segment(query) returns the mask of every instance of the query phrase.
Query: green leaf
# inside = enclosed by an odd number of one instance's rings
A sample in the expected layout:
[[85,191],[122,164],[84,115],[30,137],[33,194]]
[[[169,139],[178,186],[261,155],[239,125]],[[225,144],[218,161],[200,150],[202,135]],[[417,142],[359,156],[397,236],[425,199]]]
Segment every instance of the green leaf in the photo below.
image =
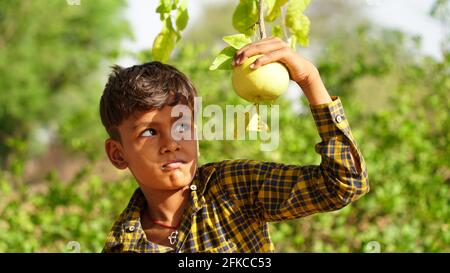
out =
[[301,45],[305,47],[308,46],[309,42],[308,33],[309,35],[310,25],[310,21],[307,16],[303,15],[301,16],[300,17],[300,28],[297,32],[297,30],[294,31],[294,35],[295,35],[297,39],[300,44]]
[[271,10],[269,11],[265,17],[265,20],[269,22],[273,22],[274,20],[280,16],[281,12],[281,7],[289,1],[287,0],[276,0],[275,4]]
[[217,70],[215,69],[224,70],[232,70],[232,68],[233,68],[231,63],[234,56],[237,50],[230,46],[225,48],[218,54],[218,55],[215,59],[212,64],[209,68],[211,70]]
[[311,0],[290,0],[287,6],[285,21],[287,27],[294,29],[300,29],[301,27],[301,20],[299,20],[302,15],[303,15],[304,11],[309,4]]
[[249,36],[253,35],[255,31],[254,26],[258,19],[258,10],[256,1],[252,0],[240,0],[240,2],[233,13],[232,22],[234,28],[241,33],[245,34]]
[[173,0],[172,6],[172,10],[178,9],[177,8],[179,1],[180,0]]
[[162,31],[170,31],[174,32],[175,30],[172,23],[172,19],[170,15],[168,15],[163,22],[163,27]]
[[184,30],[187,25],[189,17],[187,9],[187,1],[185,0],[183,0],[179,7],[177,11],[176,18],[176,26],[178,31],[180,31]]
[[170,13],[172,5],[171,0],[160,0],[160,4],[159,5],[156,9],[156,12],[162,15],[162,14],[166,13]]
[[173,34],[172,35],[176,42],[178,42],[181,38],[181,31],[177,29],[174,28],[172,21],[172,17],[170,15],[165,19],[164,23],[165,22],[163,29],[163,31],[169,31]]
[[227,44],[236,49],[239,49],[248,44],[252,42],[251,38],[247,36],[244,34],[238,34],[234,35],[231,35],[223,37],[223,39]]
[[276,37],[283,38],[283,33],[282,26],[278,25],[275,25],[272,29],[272,36]]
[[176,40],[176,42],[179,42],[181,39],[182,38],[181,33],[180,31],[175,31],[174,34],[176,36],[174,36]]
[[290,10],[290,12],[293,12],[299,16],[304,13],[305,10],[310,3],[312,1],[308,0],[290,0],[287,6],[287,14]]
[[277,0],[264,0],[264,14],[270,14],[273,10],[275,7]]
[[288,3],[285,20],[285,24],[291,33],[295,36],[297,41],[303,46],[307,46],[309,42],[308,37],[309,32],[310,28],[310,22],[308,18],[303,13],[306,8],[309,4],[311,0],[292,0]]
[[156,37],[153,44],[152,51],[152,56],[153,60],[162,62],[166,62],[169,58],[175,42],[171,33],[172,32],[160,32]]
[[152,49],[152,56],[155,61],[166,62],[170,57],[170,55],[175,45],[177,38],[177,34],[174,30],[169,16],[165,21],[162,31],[157,35],[154,41]]

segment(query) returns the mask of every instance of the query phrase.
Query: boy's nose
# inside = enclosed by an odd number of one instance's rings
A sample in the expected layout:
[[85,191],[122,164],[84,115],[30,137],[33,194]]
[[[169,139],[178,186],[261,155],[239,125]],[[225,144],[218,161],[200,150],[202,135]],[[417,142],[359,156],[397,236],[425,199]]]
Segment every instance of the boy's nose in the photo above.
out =
[[160,148],[161,153],[171,152],[176,151],[180,149],[180,145],[177,141],[172,138],[168,139],[167,139],[165,143],[161,146],[161,150]]

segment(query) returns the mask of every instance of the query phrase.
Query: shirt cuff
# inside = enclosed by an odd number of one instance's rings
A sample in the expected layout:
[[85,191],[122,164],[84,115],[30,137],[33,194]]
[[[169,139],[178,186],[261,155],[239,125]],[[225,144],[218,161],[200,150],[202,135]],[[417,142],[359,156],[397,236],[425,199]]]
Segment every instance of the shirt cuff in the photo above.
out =
[[342,135],[342,133],[346,136],[353,142],[353,137],[350,131],[350,127],[344,112],[343,106],[339,97],[337,96],[331,96],[332,102],[323,104],[315,105],[310,105],[311,111],[320,136],[323,140],[327,140],[338,135]]

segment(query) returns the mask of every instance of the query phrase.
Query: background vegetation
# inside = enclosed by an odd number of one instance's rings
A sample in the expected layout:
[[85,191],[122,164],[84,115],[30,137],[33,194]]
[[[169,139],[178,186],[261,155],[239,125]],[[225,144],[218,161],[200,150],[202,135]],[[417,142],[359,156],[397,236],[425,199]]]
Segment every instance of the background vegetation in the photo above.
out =
[[[119,172],[109,164],[103,150],[103,142],[106,136],[98,115],[98,104],[109,66],[119,58],[130,54],[121,50],[121,40],[132,35],[123,15],[125,1],[91,1],[75,8],[62,1],[1,1],[0,9],[0,252],[70,252],[69,241],[79,242],[81,252],[100,252],[107,232],[115,219],[126,205],[137,184],[127,172]],[[351,1],[332,1],[316,0],[307,14],[311,20],[311,47],[298,51],[311,58],[317,66],[330,93],[341,97],[351,126],[368,166],[371,192],[359,201],[337,212],[315,215],[294,221],[270,224],[277,251],[290,252],[369,252],[374,241],[382,252],[450,252],[450,246],[450,99],[450,37],[445,37],[440,59],[423,55],[420,50],[421,38],[395,30],[382,28],[367,20],[362,10]],[[219,38],[232,32],[230,18],[230,4],[204,6],[203,13],[188,30],[170,61],[193,79],[205,103],[223,104],[245,103],[233,93],[228,71],[208,71],[212,59],[223,46]],[[260,151],[258,142],[240,141],[201,141],[201,163],[232,158],[248,158],[298,164],[318,164],[321,160],[312,147],[320,141],[304,96],[295,99],[284,97],[280,99],[280,146],[275,152],[266,153]],[[449,2],[439,0],[429,14],[449,29]],[[131,54],[140,62],[151,60],[150,50]]]

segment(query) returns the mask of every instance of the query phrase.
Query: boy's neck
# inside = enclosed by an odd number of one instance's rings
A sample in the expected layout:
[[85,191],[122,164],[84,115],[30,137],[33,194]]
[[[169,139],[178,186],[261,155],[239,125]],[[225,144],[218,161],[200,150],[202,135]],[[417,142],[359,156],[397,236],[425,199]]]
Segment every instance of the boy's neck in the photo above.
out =
[[146,199],[147,203],[144,213],[146,213],[148,218],[154,221],[158,221],[171,226],[176,226],[180,223],[181,217],[185,207],[188,203],[190,195],[189,185],[181,189],[177,190],[160,190],[150,189],[142,187],[141,188]]

